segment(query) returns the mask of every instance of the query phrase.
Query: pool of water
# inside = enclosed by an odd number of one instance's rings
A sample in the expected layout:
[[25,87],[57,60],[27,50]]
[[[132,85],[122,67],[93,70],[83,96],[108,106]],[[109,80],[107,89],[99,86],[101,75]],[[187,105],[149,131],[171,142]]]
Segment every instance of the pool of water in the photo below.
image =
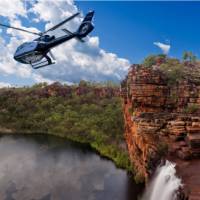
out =
[[64,140],[56,137],[42,136],[2,136],[0,139],[0,199],[3,200],[136,200],[142,189],[142,186],[135,184],[132,178],[127,175],[126,171],[116,168],[114,164],[110,161],[102,158],[86,146]]

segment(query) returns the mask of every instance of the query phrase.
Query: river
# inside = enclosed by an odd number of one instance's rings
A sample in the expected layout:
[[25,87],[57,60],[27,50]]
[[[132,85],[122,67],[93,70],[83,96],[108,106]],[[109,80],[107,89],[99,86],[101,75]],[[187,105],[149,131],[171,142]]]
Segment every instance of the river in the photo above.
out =
[[126,171],[116,168],[113,162],[110,161],[101,157],[85,145],[82,145],[52,136],[2,136],[0,139],[0,199],[3,200],[137,200],[138,195],[141,193],[142,187],[134,183],[133,178],[127,175]]

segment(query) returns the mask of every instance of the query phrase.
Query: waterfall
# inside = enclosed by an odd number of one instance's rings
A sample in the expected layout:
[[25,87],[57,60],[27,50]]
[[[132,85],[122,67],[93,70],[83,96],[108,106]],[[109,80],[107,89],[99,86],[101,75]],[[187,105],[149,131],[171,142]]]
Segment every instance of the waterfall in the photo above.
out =
[[179,188],[182,186],[181,181],[176,175],[176,173],[175,164],[172,163],[168,161],[166,161],[165,165],[161,166],[158,167],[152,180],[147,187],[142,198],[142,200],[176,200],[176,194]]

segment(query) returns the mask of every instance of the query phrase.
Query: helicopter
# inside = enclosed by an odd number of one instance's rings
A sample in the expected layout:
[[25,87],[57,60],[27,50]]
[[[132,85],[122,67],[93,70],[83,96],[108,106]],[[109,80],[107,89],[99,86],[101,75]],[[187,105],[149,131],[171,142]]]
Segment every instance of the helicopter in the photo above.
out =
[[64,35],[56,38],[55,35],[51,36],[47,34],[49,32],[55,30],[67,22],[73,19],[79,15],[80,14],[79,12],[73,15],[54,26],[47,30],[43,32],[38,33],[27,30],[20,28],[14,27],[9,25],[1,24],[0,22],[0,26],[7,27],[5,28],[10,28],[39,36],[39,37],[30,42],[26,42],[20,45],[17,49],[14,55],[14,59],[19,62],[25,64],[30,64],[34,70],[35,69],[36,69],[50,65],[55,64],[56,62],[55,58],[51,51],[51,49],[59,45],[72,39],[73,38],[75,38],[81,42],[84,42],[83,38],[87,36],[94,28],[92,21],[94,15],[94,11],[89,11],[91,12],[88,12],[83,20],[80,25],[77,31],[73,32],[69,31],[68,29],[64,28],[61,30],[66,34]]

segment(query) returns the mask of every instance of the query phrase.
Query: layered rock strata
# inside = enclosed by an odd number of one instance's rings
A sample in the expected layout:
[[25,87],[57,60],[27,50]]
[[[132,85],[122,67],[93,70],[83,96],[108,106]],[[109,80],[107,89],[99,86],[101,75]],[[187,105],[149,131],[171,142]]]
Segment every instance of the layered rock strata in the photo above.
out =
[[[173,85],[169,85],[168,77],[157,66],[150,68],[145,68],[139,65],[133,65],[130,69],[128,75],[121,85],[121,95],[124,100],[123,104],[125,124],[125,135],[131,160],[137,174],[137,178],[148,180],[155,170],[157,166],[164,157],[177,163],[177,170],[179,175],[183,180],[185,185],[184,190],[190,200],[195,200],[200,199],[200,142],[200,85],[198,81],[189,78],[185,78]],[[192,184],[191,177],[193,175],[196,181]]]

